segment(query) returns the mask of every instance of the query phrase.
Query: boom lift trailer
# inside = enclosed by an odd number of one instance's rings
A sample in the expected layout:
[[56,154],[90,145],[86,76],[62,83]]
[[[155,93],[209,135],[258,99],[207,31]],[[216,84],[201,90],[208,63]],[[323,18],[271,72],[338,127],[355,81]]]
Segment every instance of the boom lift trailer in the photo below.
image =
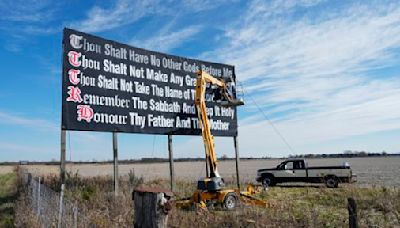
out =
[[209,169],[208,176],[198,180],[197,186],[197,190],[193,193],[192,197],[186,200],[180,200],[176,201],[176,207],[186,207],[195,204],[202,208],[204,208],[210,205],[218,204],[222,205],[225,209],[230,210],[234,209],[239,201],[240,200],[245,203],[250,204],[264,206],[264,207],[268,206],[266,202],[252,196],[256,193],[254,185],[249,185],[246,192],[240,192],[240,189],[235,189],[225,188],[225,184],[223,179],[220,175],[217,168],[217,159],[215,151],[214,139],[210,129],[208,117],[206,111],[206,107],[205,96],[207,84],[218,87],[222,98],[221,104],[224,106],[235,106],[244,105],[243,101],[234,99],[234,94],[232,94],[232,88],[228,88],[229,82],[225,82],[225,80],[216,78],[203,71],[198,71],[197,75],[195,95],[195,103],[197,110],[199,122],[201,123],[202,135],[205,146],[206,159],[207,165]]

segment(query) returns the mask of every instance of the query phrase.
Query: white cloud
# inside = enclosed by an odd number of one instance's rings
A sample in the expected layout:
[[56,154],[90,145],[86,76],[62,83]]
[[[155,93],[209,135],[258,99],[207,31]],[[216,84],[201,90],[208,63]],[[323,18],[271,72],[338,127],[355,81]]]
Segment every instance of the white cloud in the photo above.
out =
[[372,67],[379,67],[390,58],[390,48],[398,47],[400,42],[399,32],[400,28],[400,10],[396,8],[381,10],[377,9],[373,6],[364,11],[353,9],[331,15],[328,19],[324,18],[320,19],[300,18],[296,21],[284,19],[285,15],[271,16],[269,11],[261,11],[263,7],[261,2],[256,3],[258,10],[255,14],[250,5],[249,13],[244,17],[244,23],[240,23],[234,27],[226,29],[226,35],[229,42],[228,46],[217,51],[218,58],[235,63],[243,81],[261,77],[279,77],[277,78],[300,76],[308,77],[328,75],[337,75],[344,72],[353,72],[365,69],[363,64],[368,62],[368,70]]
[[213,9],[225,4],[230,4],[238,2],[240,0],[217,0],[219,1],[211,0],[186,0],[178,3],[181,4],[182,4],[183,7],[188,9],[191,13],[196,13],[201,11],[205,11]]
[[[214,8],[222,4],[223,2],[216,3],[192,1],[181,4],[173,1],[167,2],[161,2],[157,0],[136,1],[118,0],[113,7],[107,9],[96,6],[89,10],[86,19],[69,24],[73,27],[86,32],[99,32],[114,29],[126,25],[134,23],[141,19],[155,15],[159,16],[166,16],[170,19],[167,22],[160,24],[159,29],[139,38],[135,36],[129,43],[136,46],[159,51],[167,51],[180,46],[187,41],[201,30],[201,26],[195,25],[184,26],[179,29],[175,28],[177,23],[181,20],[187,9],[195,9],[196,12]],[[201,5],[203,7],[195,7]]]
[[117,0],[113,8],[107,9],[101,8],[97,6],[93,7],[87,14],[87,18],[83,20],[75,22],[71,24],[72,27],[86,32],[95,32],[106,31],[112,29],[117,28],[124,25],[130,24],[144,17],[149,14],[162,13],[158,9],[159,4],[158,0],[147,0],[141,1],[137,0],[133,1],[125,0]]
[[[258,104],[274,121],[276,126],[288,140],[297,153],[310,153],[308,149],[319,143],[327,143],[355,136],[400,129],[399,119],[400,109],[400,75],[386,75],[384,68],[398,65],[399,59],[398,52],[400,48],[400,8],[395,4],[356,4],[317,13],[311,8],[324,2],[275,1],[271,2],[259,1],[251,1],[244,16],[225,28],[225,45],[215,51],[203,54],[203,57],[236,65],[237,78],[242,81],[248,94],[255,98]],[[240,144],[247,154],[258,154],[266,150],[276,156],[291,153],[257,109],[249,98],[244,109],[252,113],[257,112],[240,120]],[[296,14],[298,8],[310,8],[304,12],[314,12],[314,14]],[[322,147],[320,151],[339,152],[347,148],[338,151]],[[263,136],[267,140],[259,140],[259,136]]]
[[135,40],[131,41],[132,45],[139,44],[140,44],[141,47],[146,48],[151,50],[164,51],[168,51],[174,48],[178,47],[188,40],[196,34],[200,32],[201,27],[199,26],[193,25],[195,26],[189,26],[177,31],[171,31],[169,30],[163,31],[158,35],[148,39],[141,41]]
[[54,14],[54,10],[50,7],[51,1],[45,0],[3,0],[0,5],[0,12],[2,16],[0,21],[4,20],[18,22],[39,22],[45,20],[49,20],[52,15]]
[[[47,146],[38,147],[29,145],[24,145],[20,143],[19,144],[15,143],[4,142],[0,142],[0,151],[6,153],[11,153],[9,152],[18,153],[22,153],[39,154],[44,152],[42,151],[56,151],[56,148],[51,147]],[[22,160],[25,158],[18,158]]]
[[21,41],[31,40],[32,37],[27,38],[27,34],[32,35],[46,35],[53,34],[56,32],[61,31],[61,26],[55,26],[51,25],[57,18],[57,13],[62,7],[63,3],[46,0],[5,0],[0,3],[0,29],[6,32],[11,39],[8,39],[5,48],[10,51],[17,52],[21,49],[20,45]]
[[23,127],[33,128],[37,130],[56,131],[58,126],[54,123],[47,120],[41,119],[31,118],[27,118],[15,113],[5,112],[0,111],[0,124],[9,125],[15,125]]
[[[8,112],[0,111],[0,125],[6,125],[17,126],[25,128],[32,129],[36,131],[43,131],[52,133],[61,133],[61,128],[60,124],[54,122],[46,119],[33,118],[24,116],[14,112]],[[102,134],[96,134],[91,132],[71,131],[71,133],[68,133],[68,137],[70,136],[79,143],[86,142],[84,143],[91,142],[98,142],[104,139]],[[57,139],[59,138],[57,135]]]
[[50,27],[34,26],[26,26],[24,27],[23,27],[22,31],[25,33],[37,35],[47,35],[56,33],[62,31],[61,26]]

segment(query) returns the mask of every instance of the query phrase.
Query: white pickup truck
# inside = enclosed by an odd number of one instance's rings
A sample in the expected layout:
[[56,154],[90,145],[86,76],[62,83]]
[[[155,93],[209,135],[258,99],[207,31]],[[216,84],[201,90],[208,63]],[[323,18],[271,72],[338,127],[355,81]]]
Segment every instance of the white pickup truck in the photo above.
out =
[[285,161],[280,164],[275,168],[269,169],[259,169],[257,172],[257,176],[256,181],[262,183],[265,187],[272,186],[278,183],[291,182],[325,183],[327,187],[332,188],[338,187],[338,184],[346,182],[349,183],[356,181],[356,175],[353,174],[351,169],[348,163],[346,162],[341,166],[330,166],[308,167],[307,162],[303,159],[291,159]]

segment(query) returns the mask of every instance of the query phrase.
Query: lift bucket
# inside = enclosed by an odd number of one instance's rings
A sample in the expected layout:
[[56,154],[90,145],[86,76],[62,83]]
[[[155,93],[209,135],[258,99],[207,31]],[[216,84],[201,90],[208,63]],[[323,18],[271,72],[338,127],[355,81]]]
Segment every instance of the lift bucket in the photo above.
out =
[[225,100],[217,102],[222,106],[225,107],[234,107],[244,105],[244,101],[241,99],[236,99],[232,100]]

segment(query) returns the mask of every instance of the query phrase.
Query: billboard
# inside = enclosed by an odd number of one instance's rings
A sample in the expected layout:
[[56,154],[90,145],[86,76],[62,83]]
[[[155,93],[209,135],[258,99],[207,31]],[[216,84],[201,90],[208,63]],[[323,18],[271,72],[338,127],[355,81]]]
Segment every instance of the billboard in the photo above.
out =
[[[62,130],[117,132],[174,135],[201,135],[201,130],[197,116],[197,112],[194,101],[196,74],[197,70],[203,70],[217,78],[226,77],[236,80],[233,66],[175,56],[134,47],[66,28],[63,35],[62,103]],[[213,101],[214,93],[206,93],[208,115],[212,133],[217,136],[237,136],[237,113],[235,107],[222,107]]]

